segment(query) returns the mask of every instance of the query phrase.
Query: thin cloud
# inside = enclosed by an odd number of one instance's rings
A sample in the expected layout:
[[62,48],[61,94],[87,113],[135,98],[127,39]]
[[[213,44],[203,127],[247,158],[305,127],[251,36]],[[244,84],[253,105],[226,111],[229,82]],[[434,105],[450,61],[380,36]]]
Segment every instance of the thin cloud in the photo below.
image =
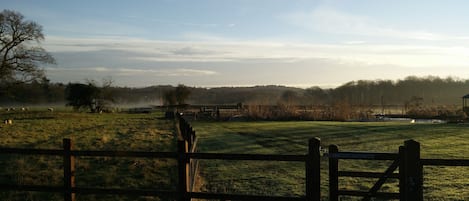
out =
[[397,29],[391,26],[383,24],[366,16],[356,15],[340,11],[329,7],[321,6],[309,12],[301,12],[291,13],[283,17],[291,24],[315,31],[344,35],[368,36],[377,37],[381,37],[399,39],[409,39],[430,41],[451,40],[467,40],[468,36],[450,36],[439,33],[434,33],[423,30],[413,30]]
[[180,48],[173,51],[172,52],[177,55],[201,55],[214,54],[218,52],[207,50],[206,50],[194,47],[186,46],[187,47]]
[[91,74],[96,73],[104,73],[113,74],[121,76],[131,76],[146,75],[151,74],[155,76],[182,76],[186,77],[199,76],[207,76],[219,74],[217,72],[209,70],[191,69],[187,68],[171,69],[152,69],[130,68],[122,68],[100,67],[82,67],[60,68],[48,67],[45,69],[49,72],[56,74],[62,72],[67,72],[69,73],[74,72],[78,72]]
[[[203,23],[178,21],[174,20],[160,19],[151,19],[148,21],[159,23],[171,25],[181,26],[196,27],[212,28],[229,27],[233,27],[236,25],[233,23],[224,24],[214,23]],[[137,17],[132,17],[135,18]]]
[[204,70],[188,69],[178,69],[174,71],[173,71],[171,75],[174,76],[206,76],[219,74],[217,72],[208,70]]
[[117,74],[124,75],[130,75],[149,74],[153,74],[156,76],[165,76],[163,77],[170,76],[177,77],[182,76],[186,77],[199,76],[207,76],[219,74],[217,72],[208,70],[186,69],[187,68],[173,69],[138,69],[124,68],[122,69],[118,69],[114,70],[119,73]]
[[[455,65],[467,65],[467,59],[469,55],[469,48],[462,45],[447,46],[439,45],[410,45],[365,43],[361,41],[353,41],[343,44],[299,43],[256,41],[233,41],[229,40],[217,41],[194,41],[190,42],[178,41],[160,41],[130,38],[63,38],[51,37],[44,44],[46,49],[60,56],[65,52],[69,52],[65,65],[71,62],[83,63],[85,60],[87,63],[96,62],[102,65],[109,62],[120,61],[114,65],[121,63],[139,63],[143,62],[149,65],[153,62],[241,62],[245,61],[288,62],[309,59],[336,59],[348,62],[360,62],[378,64],[388,64],[404,66]],[[60,66],[61,57],[57,58]]]
[[365,41],[345,41],[344,44],[351,45],[357,45],[364,44],[367,42]]

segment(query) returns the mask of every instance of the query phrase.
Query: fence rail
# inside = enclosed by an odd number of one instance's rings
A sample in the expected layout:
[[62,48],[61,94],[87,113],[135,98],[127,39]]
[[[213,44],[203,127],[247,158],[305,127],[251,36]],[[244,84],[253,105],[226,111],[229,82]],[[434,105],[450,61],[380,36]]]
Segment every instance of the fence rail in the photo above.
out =
[[467,159],[421,159],[421,164],[425,166],[459,166],[463,167],[464,166],[469,167],[469,160]]
[[218,153],[189,153],[188,156],[193,159],[205,159],[226,160],[246,160],[267,161],[278,161],[305,162],[307,158],[307,155],[281,155],[259,154],[238,154]]
[[[139,157],[148,158],[177,158],[177,152],[153,152],[131,151],[95,151],[77,150],[73,150],[69,152],[73,156],[85,156],[108,157],[122,157],[141,158]],[[16,154],[27,155],[39,155],[60,156],[64,156],[64,150],[42,149],[33,149],[11,148],[0,148],[0,153]]]
[[394,160],[398,158],[398,154],[396,153],[380,153],[360,152],[330,152],[324,154],[325,157],[339,159],[347,159],[366,160]]

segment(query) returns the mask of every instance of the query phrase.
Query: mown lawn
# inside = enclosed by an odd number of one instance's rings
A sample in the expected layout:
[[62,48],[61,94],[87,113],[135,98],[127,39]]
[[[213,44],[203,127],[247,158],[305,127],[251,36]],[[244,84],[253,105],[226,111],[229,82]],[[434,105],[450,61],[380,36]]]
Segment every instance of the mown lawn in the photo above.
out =
[[[128,114],[124,113],[102,114],[79,113],[68,111],[50,111],[6,112],[2,111],[0,115],[2,119],[13,119],[13,125],[0,125],[0,147],[62,149],[62,138],[71,138],[75,150],[163,151],[175,151],[174,125],[173,121],[163,119],[162,113],[144,114]],[[175,168],[176,164],[175,160],[166,159],[124,158],[98,157],[78,157],[76,161],[76,185],[80,187],[123,188],[174,190],[177,184]],[[5,184],[40,185],[52,185],[59,186],[63,185],[62,156],[30,156],[6,154],[0,154],[0,183]],[[0,200],[63,200],[62,194],[52,193],[20,192],[0,192]],[[150,197],[101,196],[95,195],[77,195],[77,200],[159,200],[162,198]]]
[[[469,125],[457,124],[419,124],[384,122],[240,122],[192,122],[199,138],[199,152],[236,153],[285,154],[306,154],[308,138],[321,137],[323,147],[333,144],[339,145],[339,150],[350,151],[397,152],[399,147],[405,140],[413,139],[421,143],[421,153],[423,158],[458,158],[469,159]],[[304,164],[287,162],[237,161],[207,161],[201,161],[201,174],[204,179],[202,191],[261,195],[300,196],[304,195]],[[469,200],[469,167],[424,167],[424,200]],[[355,160],[339,161],[339,170],[345,170],[383,172],[391,162],[372,162]],[[376,179],[347,178],[339,180],[339,188],[351,190],[369,190]],[[322,196],[327,200],[327,158],[322,160]],[[388,192],[398,192],[397,179],[393,182],[385,184],[381,191]]]

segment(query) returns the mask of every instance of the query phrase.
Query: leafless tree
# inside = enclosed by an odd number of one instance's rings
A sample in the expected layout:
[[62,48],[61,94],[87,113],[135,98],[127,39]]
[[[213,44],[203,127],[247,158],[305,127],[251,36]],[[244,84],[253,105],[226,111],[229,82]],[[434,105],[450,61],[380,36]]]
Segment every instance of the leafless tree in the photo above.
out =
[[14,82],[30,82],[36,80],[40,80],[45,77],[44,70],[40,68],[40,64],[48,64],[55,63],[54,58],[40,46],[40,42],[44,40],[44,35],[42,32],[42,26],[32,21],[25,20],[23,15],[19,12],[8,10],[3,10],[0,14],[0,82],[5,82],[9,83]]

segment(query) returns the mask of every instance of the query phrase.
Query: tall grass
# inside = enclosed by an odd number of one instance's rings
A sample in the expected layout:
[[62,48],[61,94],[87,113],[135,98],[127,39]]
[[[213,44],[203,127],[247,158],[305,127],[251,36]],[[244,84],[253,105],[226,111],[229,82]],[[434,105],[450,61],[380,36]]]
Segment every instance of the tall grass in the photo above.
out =
[[[71,138],[76,150],[108,150],[131,151],[175,151],[174,125],[173,121],[163,119],[162,113],[146,114],[127,114],[123,113],[105,114],[75,113],[70,111],[55,112],[33,111],[24,112],[5,112],[1,113],[2,118],[14,120],[12,125],[2,125],[0,129],[0,147],[27,148],[39,148],[62,149],[62,138]],[[76,185],[80,187],[152,189],[169,190],[175,190],[176,182],[175,160],[165,159],[125,158],[98,157],[76,157]],[[63,185],[62,157],[57,156],[32,156],[5,154],[0,154],[0,183],[5,184],[38,185],[46,185],[59,186]],[[25,192],[0,192],[0,200],[63,200],[62,194]],[[84,195],[77,195],[77,200],[161,200],[161,198],[153,197],[135,197]]]
[[[199,147],[201,152],[234,153],[287,154],[306,154],[308,138],[321,137],[323,147],[333,143],[339,146],[339,150],[348,151],[396,152],[405,140],[412,139],[421,142],[422,158],[462,158],[469,159],[468,141],[469,137],[468,125],[458,124],[417,124],[381,122],[271,122],[194,122],[194,127],[199,137]],[[201,173],[205,182],[204,191],[251,194],[262,195],[304,196],[304,164],[287,162],[281,163],[268,162],[224,161],[208,161],[201,161]],[[424,182],[425,200],[469,200],[469,179],[465,176],[469,174],[469,168],[441,167],[424,167]],[[355,160],[339,161],[339,169],[343,170],[384,172],[391,162],[375,162]],[[357,190],[369,190],[377,179],[346,178],[339,181],[340,189]],[[322,196],[327,200],[327,160],[325,157],[321,164]],[[398,183],[395,179],[394,182],[386,183],[380,191],[391,192],[398,192]]]

